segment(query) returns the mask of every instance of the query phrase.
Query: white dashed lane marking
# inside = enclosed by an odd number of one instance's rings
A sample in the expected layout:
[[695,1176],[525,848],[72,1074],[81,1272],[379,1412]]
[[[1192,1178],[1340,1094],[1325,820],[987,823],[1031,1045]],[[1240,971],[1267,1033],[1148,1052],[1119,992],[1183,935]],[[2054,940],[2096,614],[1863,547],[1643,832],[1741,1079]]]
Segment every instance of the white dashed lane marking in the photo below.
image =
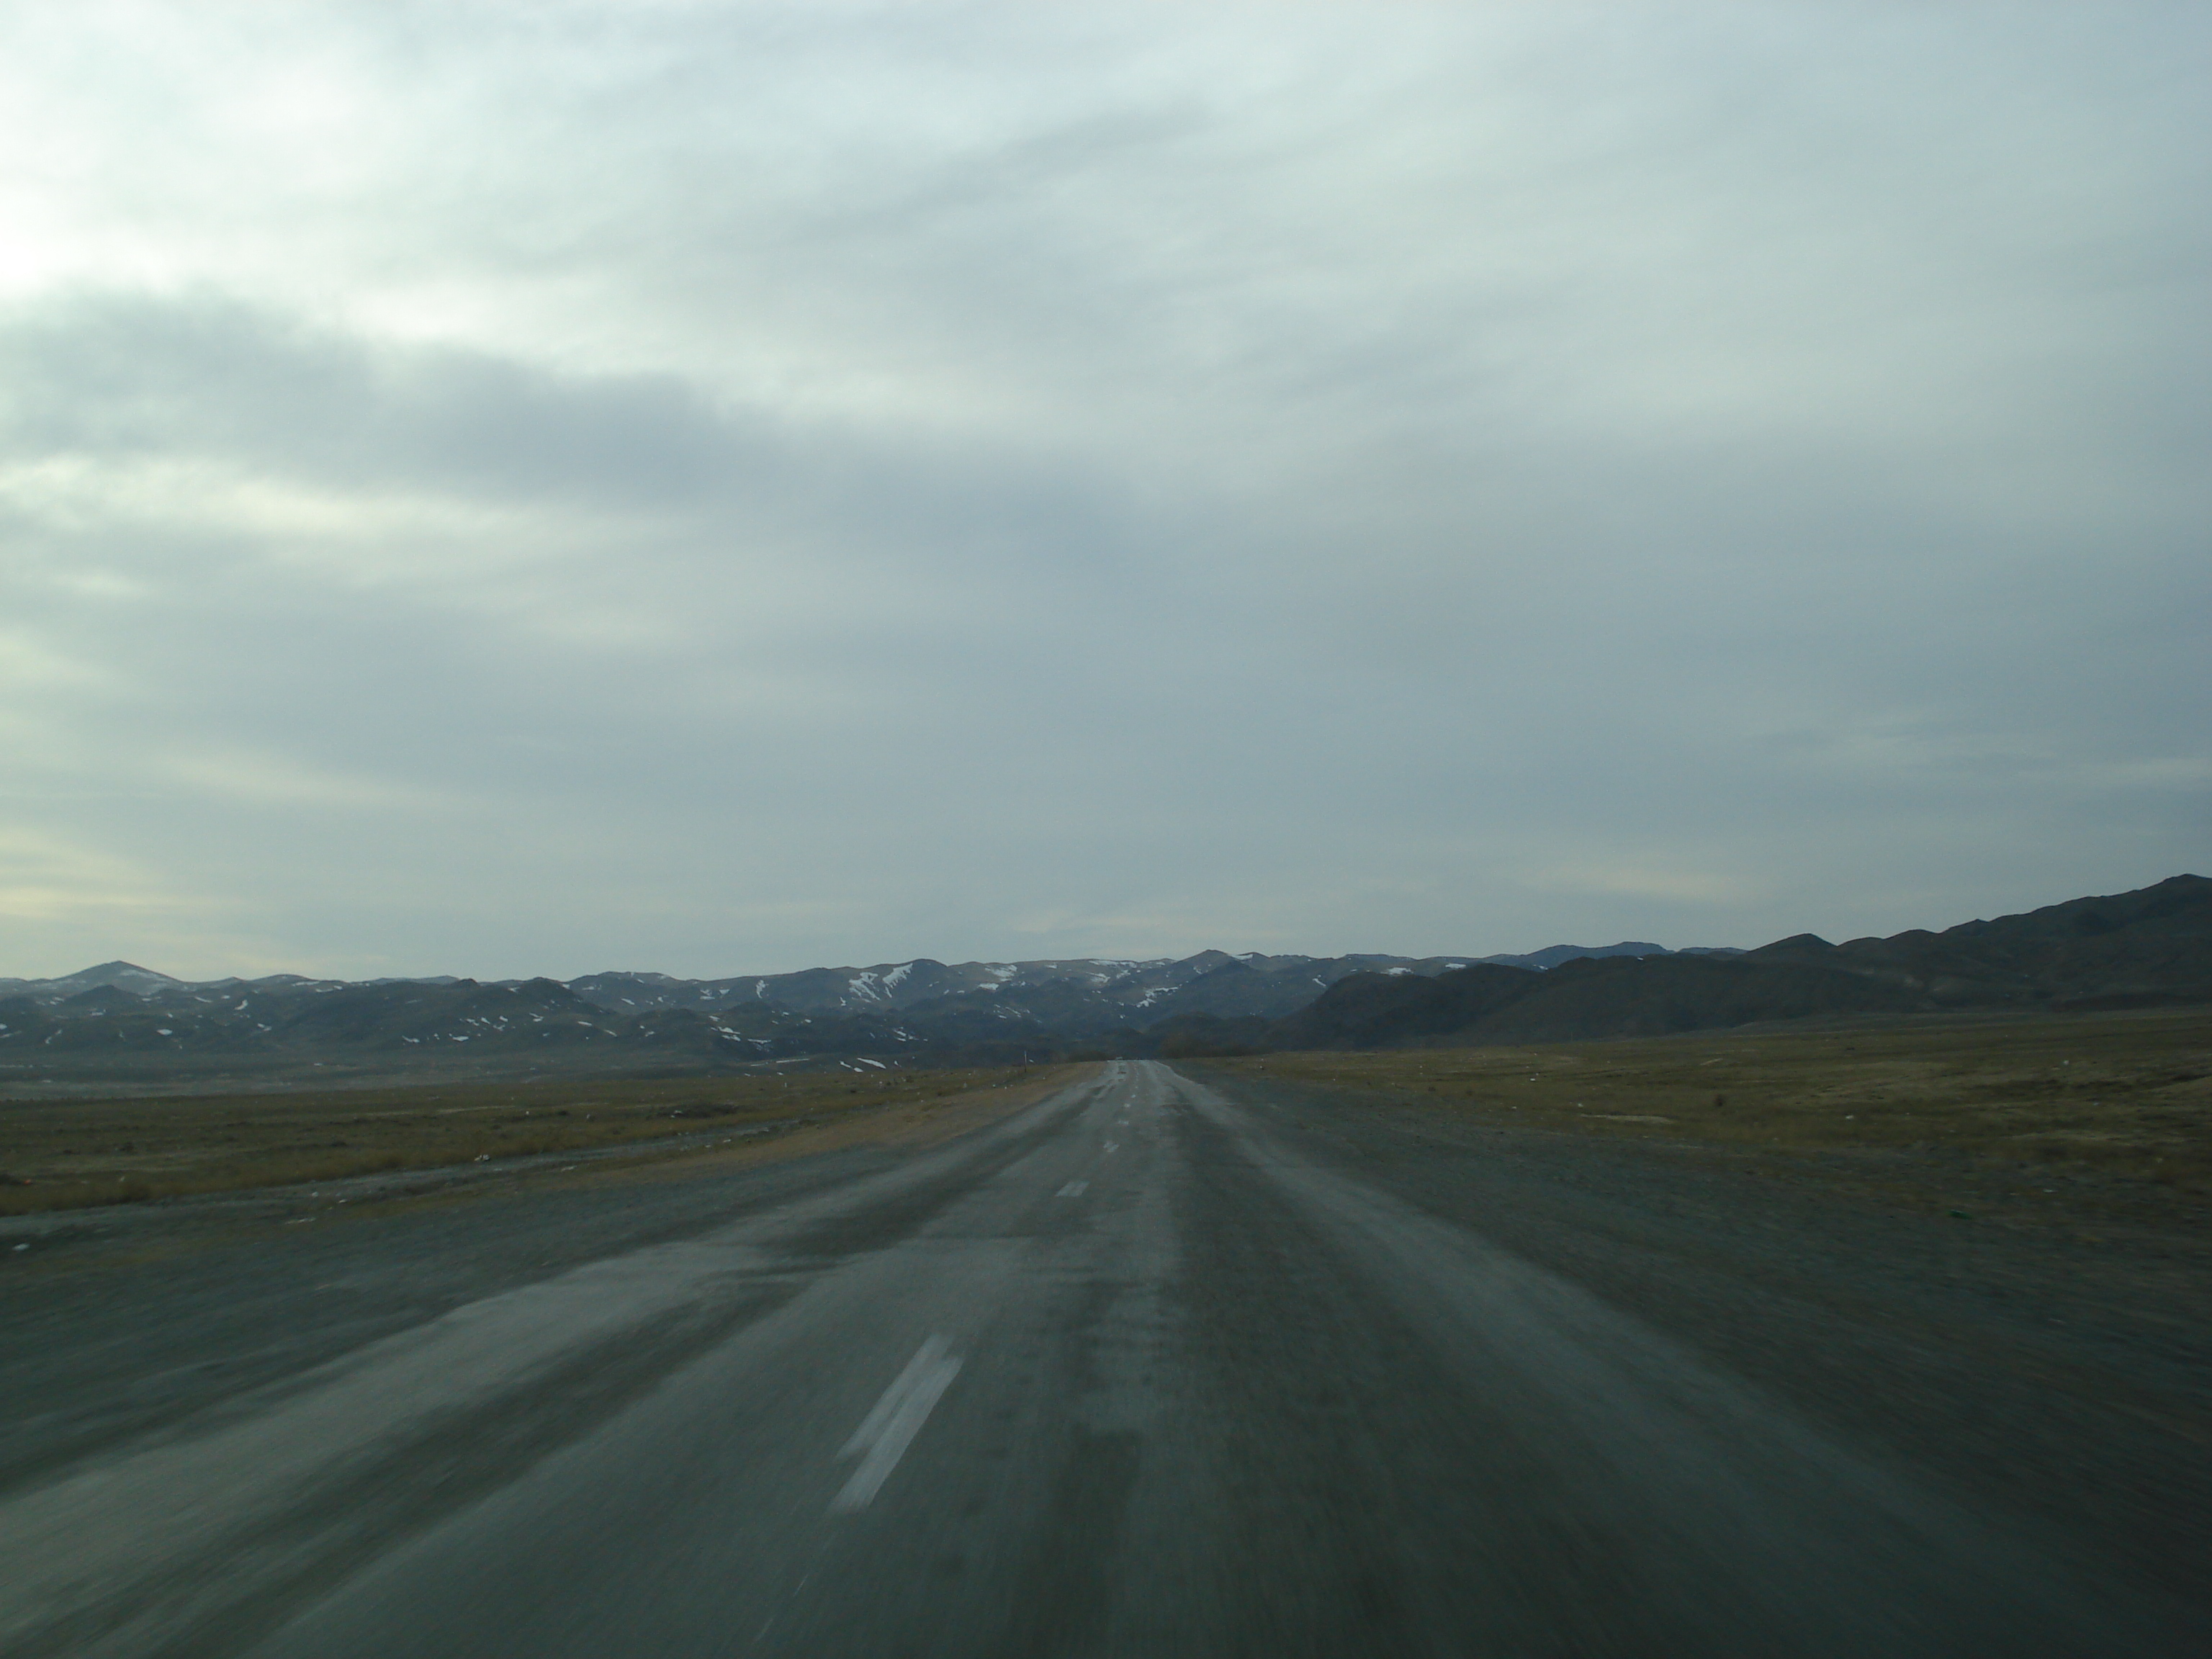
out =
[[849,1512],[866,1508],[897,1465],[906,1449],[961,1368],[961,1358],[949,1354],[945,1338],[933,1334],[924,1342],[896,1380],[887,1389],[838,1455],[842,1457],[862,1455],[862,1461],[832,1502],[832,1512]]
[[1068,1182],[1059,1190],[1055,1196],[1065,1198],[1080,1196],[1087,1188],[1088,1182],[1081,1180],[1074,1180]]

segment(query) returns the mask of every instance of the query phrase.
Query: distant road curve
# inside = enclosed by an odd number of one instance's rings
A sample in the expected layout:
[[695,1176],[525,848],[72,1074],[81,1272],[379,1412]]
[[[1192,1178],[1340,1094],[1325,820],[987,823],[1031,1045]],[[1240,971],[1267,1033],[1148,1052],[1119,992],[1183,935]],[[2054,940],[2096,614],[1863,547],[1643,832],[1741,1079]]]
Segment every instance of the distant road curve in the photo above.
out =
[[1967,1656],[2159,1655],[2210,1650],[2199,1613],[2113,1576],[2088,1540],[1984,1510],[1951,1483],[1852,1449],[1632,1313],[1370,1182],[1327,1136],[1287,1134],[1163,1064],[1116,1062],[988,1131],[469,1302],[196,1416],[55,1469],[0,1498],[0,1651],[16,1656],[252,1655],[262,1659],[959,1655]]

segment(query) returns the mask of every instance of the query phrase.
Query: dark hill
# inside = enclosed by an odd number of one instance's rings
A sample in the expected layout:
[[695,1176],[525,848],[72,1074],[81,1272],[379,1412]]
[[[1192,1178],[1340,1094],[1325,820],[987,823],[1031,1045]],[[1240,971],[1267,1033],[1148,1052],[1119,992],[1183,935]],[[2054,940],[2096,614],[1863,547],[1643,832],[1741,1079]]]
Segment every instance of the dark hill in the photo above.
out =
[[[2131,893],[2075,900],[2018,915],[1835,945],[1803,933],[1744,953],[1586,957],[1565,961],[1544,973],[1484,963],[1428,977],[1361,973],[1338,981],[1306,1009],[1266,1026],[1243,1020],[1219,1037],[1242,1048],[1372,1048],[1452,1038],[1470,1042],[1544,1042],[1668,1033],[1813,1017],[1986,1008],[2094,1009],[2212,1001],[2212,880],[2185,874]],[[1203,1047],[1204,1033],[1178,1032],[1186,1042]]]
[[1461,1031],[1544,988],[1552,976],[1535,969],[1480,963],[1428,978],[1408,975],[1355,974],[1336,982],[1306,1009],[1279,1023],[1268,1040],[1276,1048],[1358,1048],[1386,1046],[1409,1039]]
[[1554,969],[1532,994],[1486,1016],[1473,1027],[1487,1042],[1559,1041],[1610,1036],[1650,1036],[1820,1015],[1911,1012],[1920,1002],[1910,990],[1832,969],[1788,963],[1765,963],[1723,957],[1680,957],[1644,960],[1583,960]]
[[1554,945],[1523,955],[1485,957],[1482,961],[1512,967],[1541,969],[1550,969],[1569,961],[1588,957],[1664,956],[1671,953],[1664,946],[1646,941],[1625,941],[1608,946]]
[[1886,939],[1868,938],[1832,946],[1809,934],[1785,939],[1749,953],[1750,957],[1828,966],[1909,988],[1937,1006],[2033,1006],[2104,1008],[2212,1000],[2212,880],[2186,874],[2126,894],[2077,899],[2024,914],[1961,924],[1940,933],[1913,929]]

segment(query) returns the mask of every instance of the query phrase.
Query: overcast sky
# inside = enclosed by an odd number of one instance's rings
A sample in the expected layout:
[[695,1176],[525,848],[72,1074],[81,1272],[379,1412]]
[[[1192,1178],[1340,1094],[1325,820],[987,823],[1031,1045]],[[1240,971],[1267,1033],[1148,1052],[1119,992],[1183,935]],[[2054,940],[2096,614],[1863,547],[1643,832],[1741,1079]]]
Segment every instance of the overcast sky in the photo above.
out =
[[56,974],[118,955],[173,974],[721,974],[839,963],[1231,951],[1488,952],[1644,937],[1677,946],[1937,927],[2210,867],[2212,9],[2197,3],[25,3],[0,18],[0,974]]

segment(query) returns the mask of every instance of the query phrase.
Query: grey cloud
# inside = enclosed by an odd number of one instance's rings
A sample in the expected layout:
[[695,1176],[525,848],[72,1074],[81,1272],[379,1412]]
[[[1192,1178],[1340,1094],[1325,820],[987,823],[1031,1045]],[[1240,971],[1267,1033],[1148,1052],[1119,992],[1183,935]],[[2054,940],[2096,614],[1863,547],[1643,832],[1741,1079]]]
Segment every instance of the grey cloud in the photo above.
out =
[[[167,926],[182,971],[242,951],[269,965],[570,973],[617,962],[707,972],[853,959],[1196,947],[1511,949],[1608,931],[1684,944],[1936,924],[2200,866],[2209,790],[2200,298],[2189,272],[2207,228],[2203,108],[2160,62],[2203,47],[2192,15],[2136,8],[2088,36],[2068,13],[1611,9],[756,8],[562,13],[520,33],[464,8],[319,14],[398,98],[385,52],[420,57],[422,141],[363,159],[353,195],[209,204],[254,237],[296,212],[299,270],[200,251],[198,285],[55,284],[0,317],[1,594],[25,649],[79,667],[3,694],[46,804],[16,815],[207,918]],[[104,922],[40,924],[62,959],[159,954]],[[404,337],[377,325],[448,287],[478,297]]]
[[854,422],[784,414],[725,397],[672,374],[562,374],[492,353],[365,342],[272,310],[211,295],[167,300],[104,294],[76,296],[0,321],[0,441],[19,463],[57,456],[200,460],[253,474],[388,495],[410,489],[558,510],[584,501],[650,523],[804,512],[817,533],[842,521],[880,536],[894,524],[916,532],[902,552],[917,558],[951,544],[969,557],[1018,544],[1111,558],[1121,510],[1115,484],[1073,459],[1010,442],[951,443],[916,433],[872,433]]
[[212,295],[163,301],[128,294],[76,296],[12,319],[0,337],[9,447],[20,453],[204,455],[356,486],[421,485],[526,498],[601,494],[627,504],[681,503],[742,478],[776,478],[783,467],[765,432],[746,429],[711,406],[697,388],[667,374],[567,378],[479,352],[383,346],[311,329],[295,319]]

